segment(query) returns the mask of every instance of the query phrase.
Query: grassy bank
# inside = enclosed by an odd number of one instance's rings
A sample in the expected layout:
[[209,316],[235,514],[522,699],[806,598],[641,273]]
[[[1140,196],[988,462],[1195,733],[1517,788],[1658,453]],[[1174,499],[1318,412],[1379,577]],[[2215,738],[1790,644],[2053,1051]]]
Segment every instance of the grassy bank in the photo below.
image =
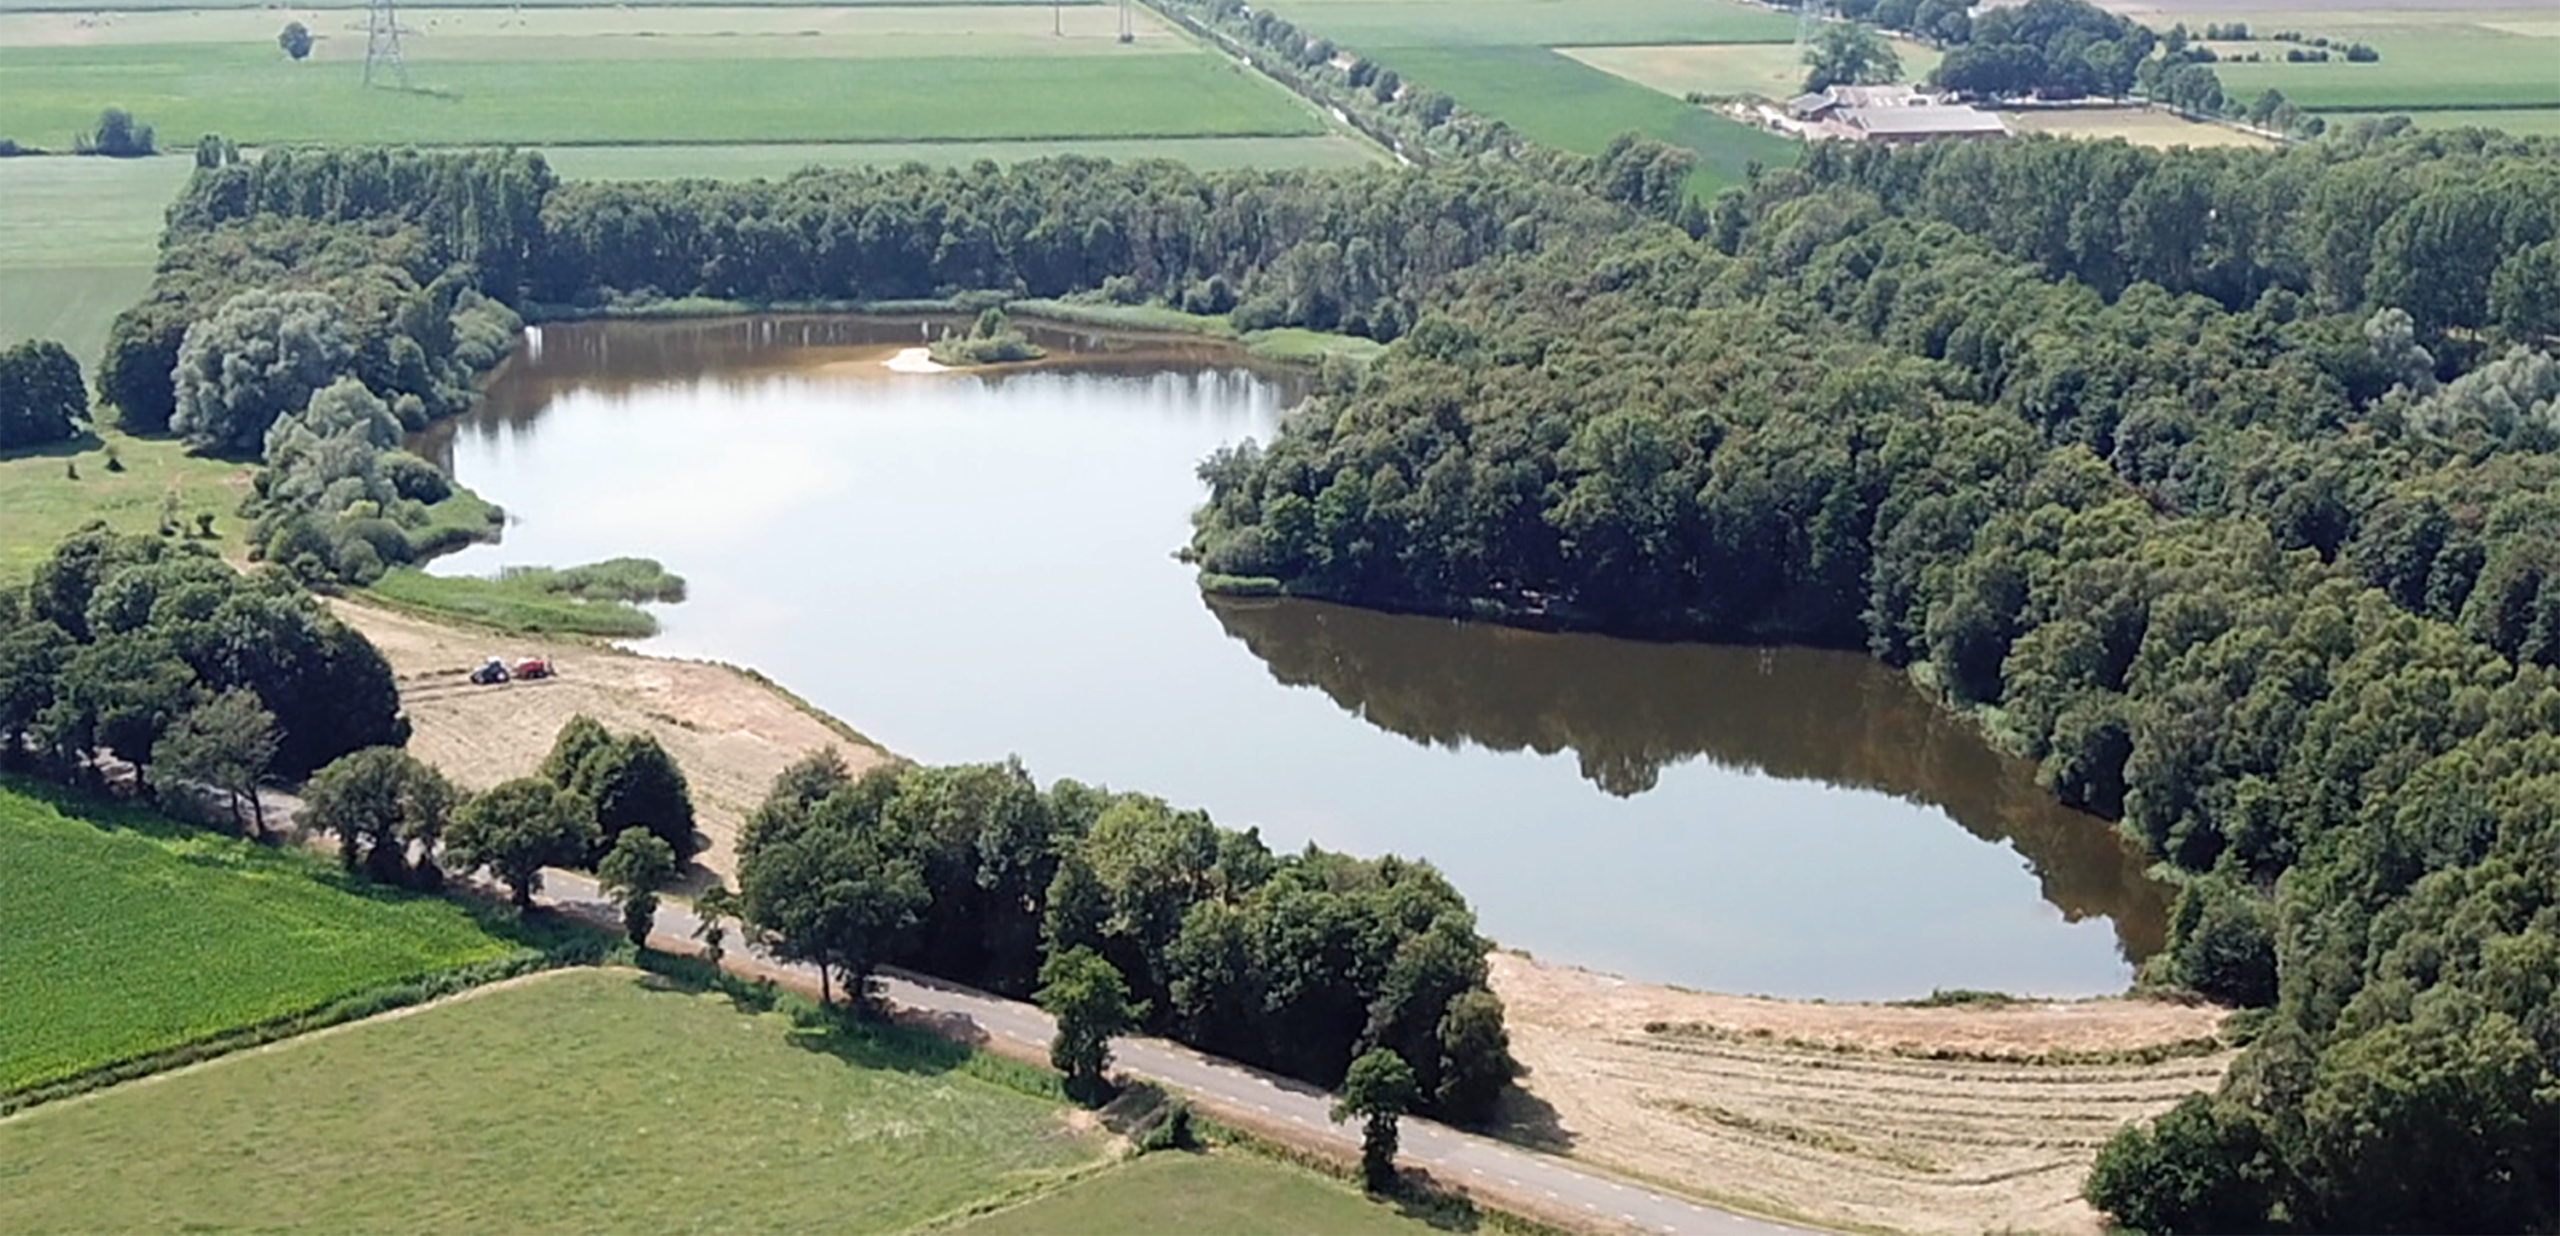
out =
[[1293,327],[1239,332],[1225,316],[1188,313],[1162,304],[1133,305],[1096,301],[1025,298],[1007,303],[1008,312],[1020,317],[1092,327],[1105,330],[1191,334],[1242,342],[1253,355],[1269,360],[1314,363],[1333,355],[1366,362],[1388,346],[1366,338]]
[[[889,1232],[1046,1188],[1101,1161],[1101,1140],[1068,1127],[1061,1106],[986,1081],[966,1067],[976,1054],[918,1034],[848,1034],[624,970],[574,970],[223,1061],[187,1073],[0,1121],[0,1161],[9,1164],[9,1188],[0,1191],[0,1230],[15,1232],[253,1228],[278,1231],[630,1231]],[[150,1163],[153,1188],[98,1190],[95,1181],[132,1163]]]
[[[520,634],[582,636],[615,639],[643,638],[657,632],[657,620],[633,602],[681,600],[684,583],[646,560],[623,559],[612,563],[562,570],[539,568],[512,570],[496,578],[432,575],[414,568],[396,569],[360,592],[368,600],[420,616]],[[645,563],[647,571],[623,565]]]
[[315,854],[194,831],[141,810],[85,804],[26,783],[0,780],[0,866],[12,874],[0,906],[0,1049],[0,1091],[16,1090],[305,1010],[388,982],[507,956],[516,946],[483,930],[464,907],[447,901],[388,892],[342,876]]

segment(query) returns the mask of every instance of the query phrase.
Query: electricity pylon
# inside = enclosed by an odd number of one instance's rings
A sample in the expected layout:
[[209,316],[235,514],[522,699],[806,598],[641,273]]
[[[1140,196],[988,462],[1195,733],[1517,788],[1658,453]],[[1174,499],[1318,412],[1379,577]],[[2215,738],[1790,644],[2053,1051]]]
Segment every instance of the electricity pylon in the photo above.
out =
[[363,79],[364,86],[374,85],[378,69],[395,74],[402,89],[410,88],[411,82],[401,48],[399,27],[394,0],[369,0],[368,41]]

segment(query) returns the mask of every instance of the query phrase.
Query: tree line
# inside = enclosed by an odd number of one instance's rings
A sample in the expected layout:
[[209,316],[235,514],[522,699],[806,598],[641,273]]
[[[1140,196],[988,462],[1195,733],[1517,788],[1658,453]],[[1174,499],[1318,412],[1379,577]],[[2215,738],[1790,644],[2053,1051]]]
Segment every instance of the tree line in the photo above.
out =
[[1702,238],[1656,228],[1472,270],[1357,383],[1286,421],[1274,442],[1213,457],[1194,551],[1207,571],[1382,607],[1500,616],[1650,635],[1796,641],[1863,649],[1910,669],[2027,756],[2056,794],[2110,816],[2185,876],[2166,947],[2147,975],[2245,1006],[2254,1043],[2219,1093],[2113,1143],[2089,1186],[2100,1206],[2148,1230],[2508,1230],[2560,1223],[2560,819],[2548,797],[2560,774],[2560,606],[2543,602],[2560,373],[2524,296],[2549,253],[2548,147],[2472,135],[2236,158],[2035,141],[1890,152],[1825,150],[1720,202]]
[[[1415,1109],[1452,1120],[1482,1120],[1515,1072],[1499,1000],[1485,987],[1487,947],[1463,898],[1429,865],[1388,857],[1368,861],[1314,849],[1275,855],[1253,831],[1236,832],[1151,797],[1059,781],[1043,791],[1017,762],[969,766],[882,765],[856,777],[831,749],[786,768],[740,835],[739,896],[744,919],[783,957],[813,963],[857,997],[877,967],[896,964],[1020,997],[1048,989],[1052,1002],[1125,1009],[1137,1025],[1207,1051],[1333,1087],[1362,1053],[1383,1048],[1411,1069]],[[1099,1043],[1090,1036],[1065,1042],[1062,1068],[1098,1073]]]

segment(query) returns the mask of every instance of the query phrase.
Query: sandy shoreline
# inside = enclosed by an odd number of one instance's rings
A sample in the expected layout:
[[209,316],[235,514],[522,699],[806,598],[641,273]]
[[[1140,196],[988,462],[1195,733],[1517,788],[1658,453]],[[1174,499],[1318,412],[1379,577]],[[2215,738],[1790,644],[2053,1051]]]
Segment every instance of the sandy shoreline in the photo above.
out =
[[881,363],[882,367],[894,372],[905,373],[930,373],[947,371],[950,367],[933,360],[927,347],[910,347],[902,349]]
[[[1493,987],[1505,1002],[1515,1052],[1530,1071],[1504,1114],[1503,1135],[1714,1200],[1823,1224],[1937,1233],[2011,1229],[2096,1233],[2098,1219],[2076,1195],[2092,1155],[2114,1128],[2216,1084],[2232,1053],[2196,1047],[2215,1033],[2222,1010],[2118,999],[1928,1008],[1805,1002],[1694,992],[1498,952],[1489,959]],[[544,647],[561,669],[553,681],[473,688],[463,675],[485,655],[527,643],[340,600],[332,606],[390,659],[415,731],[410,749],[473,789],[534,772],[562,722],[584,712],[616,731],[649,731],[673,753],[691,782],[709,870],[734,876],[736,832],[780,769],[807,752],[833,745],[859,770],[893,757],[758,678],[735,668],[572,643]],[[2110,1054],[2181,1044],[2169,1059],[2137,1064]]]

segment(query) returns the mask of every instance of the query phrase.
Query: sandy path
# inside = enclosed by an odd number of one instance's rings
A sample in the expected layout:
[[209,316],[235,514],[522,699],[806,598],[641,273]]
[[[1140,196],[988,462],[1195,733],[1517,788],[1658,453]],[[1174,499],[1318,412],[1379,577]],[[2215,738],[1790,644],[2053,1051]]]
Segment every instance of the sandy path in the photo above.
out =
[[[398,678],[404,708],[415,728],[409,749],[469,790],[535,772],[561,726],[575,714],[591,715],[613,732],[651,732],[670,751],[688,777],[700,831],[710,840],[699,861],[724,876],[734,875],[736,831],[783,767],[809,751],[836,746],[856,772],[887,759],[884,753],[839,731],[765,684],[729,666],[645,656],[590,644],[550,644],[522,637],[486,635],[360,604],[333,600],[331,608],[380,647]],[[555,679],[481,687],[468,683],[467,671],[491,654],[513,657],[521,652],[551,655],[560,673]]]
[[[1505,1001],[1515,1052],[1531,1071],[1504,1117],[1514,1136],[1702,1196],[1826,1224],[1936,1233],[2008,1230],[2096,1233],[2099,1219],[2076,1195],[2094,1152],[2116,1128],[2216,1085],[2233,1054],[2224,1050],[2151,1064],[2035,1063],[2037,1053],[2104,1053],[2211,1037],[2223,1013],[2216,1009],[2122,1000],[1936,1008],[1804,1003],[1680,991],[1498,953],[1491,958],[1493,986]],[[1929,1050],[1964,1054],[1972,1059],[1921,1059]]]

